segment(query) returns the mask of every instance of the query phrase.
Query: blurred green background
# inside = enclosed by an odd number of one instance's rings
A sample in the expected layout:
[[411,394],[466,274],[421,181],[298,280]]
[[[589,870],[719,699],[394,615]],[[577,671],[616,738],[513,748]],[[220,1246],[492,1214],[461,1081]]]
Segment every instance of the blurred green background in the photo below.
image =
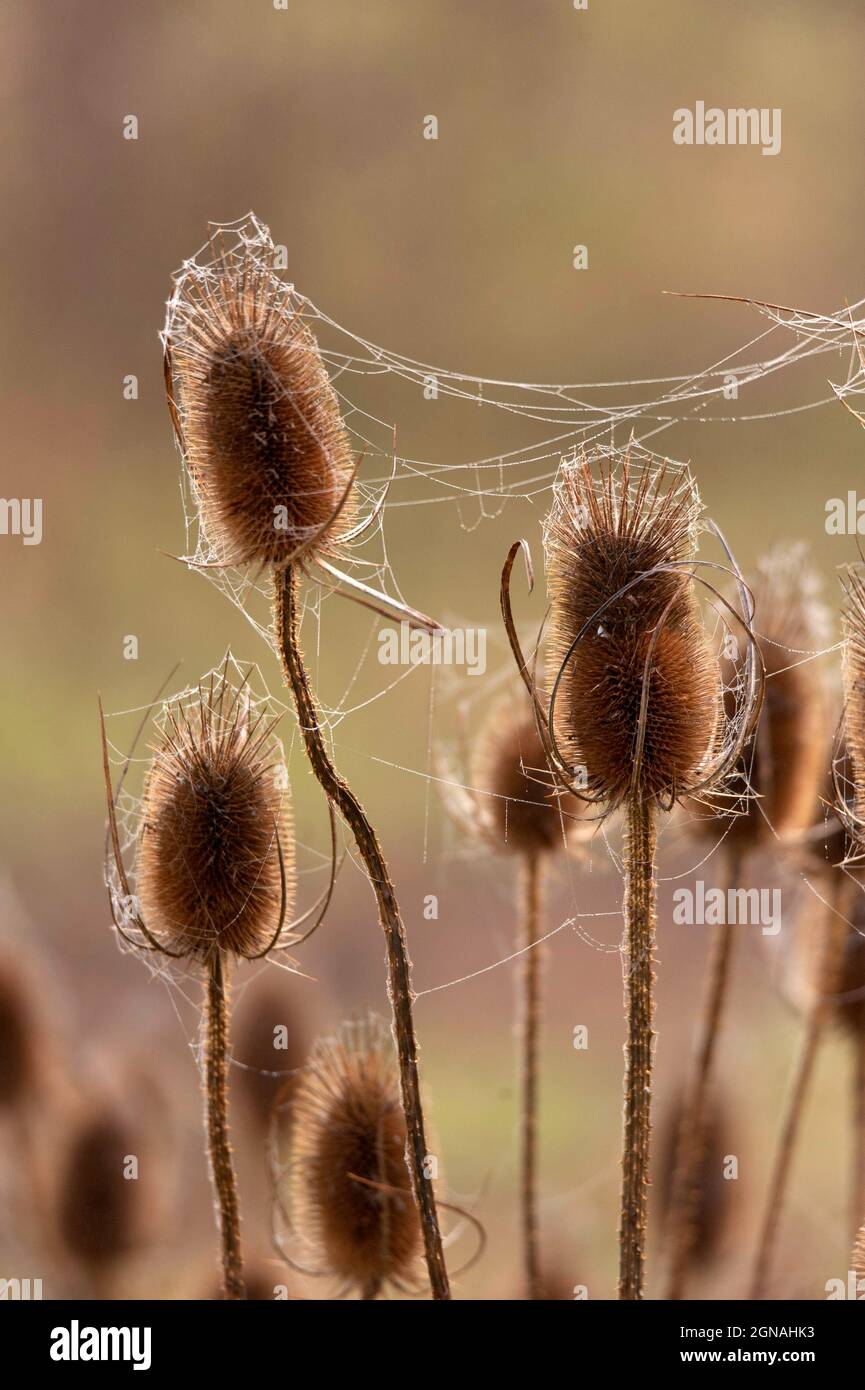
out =
[[[291,1],[286,12],[258,0],[6,2],[2,5],[4,353],[4,495],[44,499],[44,541],[36,548],[2,536],[5,599],[0,612],[3,944],[32,970],[66,1083],[86,1098],[110,1084],[134,1099],[138,1068],[154,1070],[187,1143],[188,1219],[168,1200],[145,1253],[123,1270],[121,1291],[189,1293],[212,1253],[204,1163],[196,1144],[195,985],[167,988],[114,948],[101,874],[103,815],[95,693],[115,712],[144,704],[178,660],[181,685],[213,666],[229,644],[279,693],[275,658],[214,586],[159,553],[183,551],[184,530],[158,341],[172,271],[204,242],[208,224],[256,212],[288,250],[288,277],[323,311],[365,338],[422,361],[501,380],[620,381],[702,370],[766,325],[746,307],[665,298],[665,289],[743,294],[828,312],[863,294],[862,223],[865,11],[857,4],[593,0],[585,13],[563,0]],[[621,1071],[620,884],[601,849],[550,889],[549,926],[580,909],[612,914],[589,923],[597,948],[566,927],[548,946],[543,1132],[545,1217],[551,1260],[598,1298],[614,1289]],[[428,786],[430,686],[423,670],[338,726],[336,755],[376,821],[398,877],[419,992],[483,969],[513,950],[512,866],[481,851],[467,853]],[[513,1296],[515,1118],[509,965],[420,998],[416,1017],[448,1186],[489,1228],[490,1251],[458,1285],[461,1296]],[[836,605],[835,565],[856,557],[854,540],[825,536],[824,502],[858,486],[865,438],[850,414],[836,404],[761,421],[680,426],[656,445],[692,463],[704,500],[746,566],[774,540],[808,540]],[[538,561],[543,494],[465,530],[453,502],[391,509],[385,527],[390,561],[407,600],[445,620],[489,626],[489,674],[436,702],[434,739],[453,739],[459,699],[470,694],[469,739],[506,663],[498,616],[498,572],[510,541],[526,534]],[[743,960],[724,1060],[740,1138],[739,1230],[710,1288],[735,1295],[773,1144],[797,1022],[772,995],[756,942]],[[799,1256],[778,1262],[780,1296],[819,1295],[826,1278],[846,1271],[843,1186],[845,1059],[837,1047],[826,1054],[783,1236]],[[361,873],[348,862],[330,921],[305,953],[288,995],[315,1031],[355,1008],[384,1006],[381,936]],[[370,377],[357,383],[361,404],[398,424],[401,452],[456,464],[546,435],[491,409],[434,405]],[[675,935],[662,921],[657,1085],[662,1106],[682,1074],[704,941]],[[679,148],[672,143],[672,111],[697,102],[783,109],[783,150],[772,159],[751,148]],[[320,678],[324,701],[339,702],[371,626],[352,604],[328,603]],[[781,410],[825,397],[844,364],[828,356],[757,389],[754,410]],[[324,809],[300,759],[293,758],[294,795],[307,868],[327,845]],[[672,837],[661,874],[683,868],[693,852]],[[263,1194],[249,1241],[268,1254]],[[541,621],[543,599],[518,600],[527,623]],[[249,1152],[245,1181],[260,1184],[264,1160]],[[570,1045],[576,1024],[590,1027],[588,1053]],[[572,269],[574,244],[589,247],[589,270]],[[439,140],[422,139],[425,115],[438,116]],[[439,919],[424,920],[423,898],[439,895]],[[139,660],[123,659],[125,635],[139,637]],[[125,115],[139,117],[139,139],[122,138]],[[127,373],[139,377],[139,399],[122,398]],[[472,1248],[464,1236],[451,1257],[456,1267]],[[386,684],[374,666],[362,688]]]

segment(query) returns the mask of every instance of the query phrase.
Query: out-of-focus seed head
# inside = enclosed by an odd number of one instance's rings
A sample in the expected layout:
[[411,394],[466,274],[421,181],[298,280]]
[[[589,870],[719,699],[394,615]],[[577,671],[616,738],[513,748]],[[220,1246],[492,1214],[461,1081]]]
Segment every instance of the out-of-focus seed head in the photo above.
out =
[[280,1203],[304,1252],[303,1265],[312,1262],[362,1296],[372,1297],[390,1282],[400,1285],[413,1277],[421,1245],[421,1231],[405,1158],[406,1132],[394,1051],[389,1032],[379,1019],[370,1018],[360,1023],[343,1025],[336,1037],[317,1042],[301,1075],[288,1110],[288,1162],[279,1182]]
[[0,958],[0,1110],[13,1110],[26,1101],[35,1083],[37,1067],[36,1027],[24,980],[15,968],[11,959]]
[[146,783],[137,858],[137,890],[146,927],[168,949],[203,961],[217,948],[238,956],[254,956],[264,950],[276,932],[283,907],[289,916],[293,881],[293,849],[285,768],[266,704],[251,714],[243,685],[233,685],[224,670],[201,685],[193,698],[165,707]]
[[813,655],[825,648],[829,634],[829,613],[820,598],[820,580],[802,544],[775,547],[758,563],[751,585],[755,601],[755,630],[765,672],[764,699],[757,732],[719,798],[698,810],[696,825],[714,837],[723,829],[729,845],[749,850],[766,839],[797,837],[814,824],[829,751],[827,690],[823,670]]
[[172,375],[169,387],[176,409],[185,461],[197,500],[201,527],[222,564],[284,564],[299,553],[336,552],[351,523],[351,505],[343,500],[352,478],[353,460],[337,397],[298,297],[273,271],[275,250],[267,229],[250,217],[250,236],[218,230],[200,256],[185,264],[175,277],[164,334]]
[[58,1225],[62,1241],[69,1254],[85,1267],[94,1270],[106,1268],[126,1254],[141,1238],[141,1183],[124,1175],[130,1159],[141,1157],[141,1142],[125,1119],[111,1107],[100,1107],[85,1117],[71,1137],[63,1162],[58,1199]]
[[[290,1097],[309,1052],[310,1041],[297,1002],[297,991],[279,987],[277,981],[266,980],[261,985],[253,984],[244,993],[236,1014],[233,1031],[235,1063],[234,1083],[242,1090],[260,1130],[255,1142],[260,1142],[260,1132],[269,1132],[273,1108],[278,1096],[285,1102]],[[288,981],[283,972],[278,972],[278,979]]]
[[643,796],[673,800],[686,792],[715,753],[721,709],[719,669],[701,623],[692,581],[681,565],[692,558],[700,504],[691,476],[668,465],[635,468],[626,460],[618,466],[602,460],[595,473],[585,458],[561,466],[544,535],[551,620],[548,653],[548,685],[554,693],[553,731],[561,754],[569,766],[586,768],[587,789],[613,809],[633,786],[642,712],[644,736],[637,781]]
[[533,714],[524,700],[517,706],[509,699],[494,709],[480,738],[472,776],[473,783],[479,794],[478,803],[482,819],[481,829],[494,845],[518,853],[532,855],[560,850],[569,838],[591,830],[591,822],[586,819],[588,804],[559,791],[553,778]]

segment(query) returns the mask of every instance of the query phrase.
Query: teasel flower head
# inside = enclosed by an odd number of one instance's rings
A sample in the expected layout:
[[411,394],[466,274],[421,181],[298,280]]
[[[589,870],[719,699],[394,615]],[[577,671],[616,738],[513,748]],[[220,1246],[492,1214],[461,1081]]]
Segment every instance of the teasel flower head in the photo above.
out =
[[169,407],[198,508],[200,526],[219,565],[281,565],[304,556],[337,554],[351,526],[354,461],[336,396],[301,300],[275,272],[275,250],[269,231],[251,215],[238,226],[216,228],[207,246],[175,275],[163,334]]
[[124,866],[106,743],[102,742],[109,806],[109,833],[114,862],[107,871],[114,922],[125,942],[139,949],[204,962],[217,952],[253,960],[289,943],[298,923],[285,925],[294,892],[294,852],[287,776],[281,746],[273,733],[278,720],[267,698],[251,696],[252,667],[243,677],[227,656],[221,668],[210,673],[192,690],[165,704],[155,722],[155,737],[135,836],[136,878],[134,895]]
[[710,795],[697,819],[697,826],[714,836],[723,831],[729,846],[749,850],[770,839],[802,839],[813,826],[827,759],[828,694],[824,674],[816,657],[829,641],[829,612],[820,597],[820,580],[802,543],[773,548],[757,565],[751,586],[756,608],[755,627],[765,675],[764,698],[758,726],[734,774],[716,798]]
[[16,1110],[27,1101],[36,1084],[38,1065],[36,1024],[25,981],[19,971],[14,967],[12,956],[0,958],[0,1112]]
[[142,1238],[144,1213],[141,1204],[141,1181],[127,1176],[126,1170],[130,1160],[141,1160],[141,1139],[120,1109],[111,1104],[101,1104],[83,1116],[69,1137],[62,1162],[58,1195],[57,1221],[61,1240],[68,1254],[93,1275],[105,1272],[132,1249]]
[[523,855],[547,854],[562,849],[565,845],[588,837],[594,829],[585,804],[558,786],[548,764],[543,741],[530,705],[522,698],[517,706],[508,698],[494,708],[480,736],[472,770],[473,793],[471,814],[461,817],[474,835],[481,835],[492,847]]
[[543,538],[551,616],[547,647],[547,735],[554,762],[570,787],[576,769],[581,770],[586,799],[614,811],[635,787],[643,798],[666,805],[717,780],[728,770],[756,703],[753,670],[743,714],[724,728],[719,664],[702,624],[696,593],[698,579],[695,547],[702,506],[688,471],[657,461],[634,463],[631,448],[622,455],[602,451],[595,460],[585,455],[561,464]]
[[[330,1276],[363,1298],[373,1298],[389,1284],[404,1290],[414,1277],[422,1247],[420,1226],[406,1162],[406,1129],[392,1039],[383,1022],[372,1015],[359,1022],[344,1024],[333,1038],[320,1040],[314,1047],[287,1106],[287,1158],[275,1173],[277,1211],[286,1225],[276,1236],[285,1261],[305,1273]],[[286,1249],[286,1237],[291,1238],[292,1250]]]
[[308,1055],[310,1042],[305,1014],[290,987],[293,981],[282,972],[267,972],[260,984],[256,981],[248,987],[238,1008],[235,1026],[235,1073],[233,1082],[244,1094],[250,1115],[259,1131],[256,1141],[269,1133],[273,1110],[278,1098],[287,1099],[292,1092]]

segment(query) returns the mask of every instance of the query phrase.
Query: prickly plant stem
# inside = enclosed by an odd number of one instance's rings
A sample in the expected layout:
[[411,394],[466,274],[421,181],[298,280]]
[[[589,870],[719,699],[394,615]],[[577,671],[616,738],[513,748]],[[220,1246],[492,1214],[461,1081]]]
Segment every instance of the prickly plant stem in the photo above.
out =
[[380,922],[386,942],[387,976],[407,1133],[406,1157],[414,1196],[419,1212],[432,1295],[437,1301],[451,1298],[432,1183],[423,1175],[427,1155],[412,1007],[411,969],[404,929],[394,889],[380,844],[361,804],[332,763],[323,736],[300,645],[297,579],[292,565],[275,571],[275,630],[286,679],[293,697],[306,752],[314,774],[326,795],[350,828],[377,900]]
[[844,914],[845,905],[849,899],[850,881],[842,871],[837,871],[830,915],[825,926],[814,995],[801,1041],[770,1181],[768,1197],[756,1253],[749,1296],[753,1301],[765,1297],[777,1233],[788,1186],[793,1157],[820,1043],[831,1009],[831,995],[837,983],[837,969],[843,947],[844,934],[848,929]]
[[[698,1208],[700,1197],[699,1174],[705,1151],[706,1137],[705,1125],[707,1101],[710,1093],[714,1061],[728,989],[736,932],[735,924],[720,923],[713,926],[706,972],[703,1000],[698,1023],[695,1055],[678,1126],[673,1174],[672,1197],[671,1263],[667,1300],[679,1300],[683,1298],[696,1232]],[[738,847],[731,847],[727,855],[727,888],[736,888],[740,877],[742,857]]]
[[627,1028],[621,1198],[619,1300],[638,1300],[643,1297],[651,1117],[651,1082],[653,1043],[653,1008],[655,916],[655,853],[657,833],[657,809],[653,800],[645,797],[638,786],[631,791],[627,805],[627,820],[624,849],[626,950],[625,958]]
[[537,1205],[537,1124],[539,1072],[538,1061],[541,997],[542,948],[537,945],[541,910],[542,870],[541,855],[528,853],[522,863],[522,915],[523,947],[519,985],[520,1039],[520,1071],[521,1227],[523,1271],[525,1296],[532,1301],[541,1297],[541,1283]]
[[237,1185],[229,1136],[227,1075],[228,1069],[228,1006],[223,952],[215,948],[208,962],[206,988],[205,1033],[205,1090],[208,1151],[212,1179],[218,1210],[225,1299],[241,1300],[246,1298],[240,1237],[240,1223]]

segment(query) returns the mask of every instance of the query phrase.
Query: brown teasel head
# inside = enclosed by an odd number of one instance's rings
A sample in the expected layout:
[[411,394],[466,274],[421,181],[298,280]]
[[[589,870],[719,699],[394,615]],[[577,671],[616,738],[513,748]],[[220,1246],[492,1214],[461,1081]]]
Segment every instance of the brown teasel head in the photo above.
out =
[[266,950],[289,911],[295,878],[286,773],[266,703],[251,714],[245,682],[233,685],[225,665],[220,673],[201,684],[190,699],[165,706],[145,786],[137,854],[137,894],[146,928],[168,951],[204,961],[217,949],[238,956],[254,957]]
[[812,827],[819,804],[828,753],[828,703],[824,674],[813,656],[827,645],[829,624],[828,613],[819,596],[820,582],[804,545],[796,544],[775,547],[757,564],[751,585],[755,606],[755,634],[765,673],[764,697],[758,728],[718,798],[707,797],[696,815],[696,825],[715,837],[723,829],[728,846],[747,850],[768,839],[798,837]]
[[57,1219],[61,1239],[68,1253],[80,1264],[94,1271],[107,1268],[137,1244],[141,1236],[140,1181],[125,1175],[130,1161],[141,1156],[140,1141],[124,1116],[111,1105],[97,1107],[83,1118],[69,1139],[60,1174]]
[[[692,559],[700,503],[690,475],[667,464],[633,466],[627,456],[620,464],[602,458],[594,472],[587,457],[561,465],[545,530],[545,550],[551,617],[548,651],[548,683],[553,696],[552,732],[565,765],[585,768],[586,791],[612,809],[636,786],[643,797],[672,802],[693,786],[717,749],[721,704],[719,668],[701,623],[694,582],[682,565]],[[642,753],[637,764],[642,717]]]
[[310,1041],[303,1016],[299,1009],[295,992],[279,983],[288,980],[281,971],[275,980],[265,979],[246,990],[237,1011],[233,1027],[235,1064],[233,1084],[243,1093],[250,1113],[261,1133],[269,1133],[273,1110],[278,1098],[285,1101],[290,1097],[309,1052]]
[[213,234],[205,256],[186,263],[175,278],[164,331],[169,401],[199,511],[199,522],[219,564],[282,565],[303,555],[334,554],[351,526],[350,488],[354,463],[338,400],[298,296],[274,272],[275,249],[266,228],[252,220],[258,238],[240,239],[232,246],[222,229]]
[[421,1230],[405,1158],[406,1134],[395,1054],[390,1034],[382,1021],[372,1016],[360,1022],[344,1024],[336,1036],[316,1043],[288,1106],[288,1162],[279,1182],[279,1203],[304,1253],[304,1264],[313,1259],[320,1269],[363,1297],[372,1298],[388,1283],[401,1287],[413,1278],[421,1248]]
[[562,849],[566,841],[576,834],[594,828],[587,818],[588,806],[572,795],[562,792],[555,783],[532,710],[521,696],[516,709],[512,700],[503,701],[491,714],[480,738],[472,775],[482,820],[481,831],[495,847],[527,855],[537,855]]
[[0,1111],[16,1109],[26,1101],[35,1084],[37,1069],[37,1049],[36,1026],[24,980],[13,966],[11,959],[0,958]]

